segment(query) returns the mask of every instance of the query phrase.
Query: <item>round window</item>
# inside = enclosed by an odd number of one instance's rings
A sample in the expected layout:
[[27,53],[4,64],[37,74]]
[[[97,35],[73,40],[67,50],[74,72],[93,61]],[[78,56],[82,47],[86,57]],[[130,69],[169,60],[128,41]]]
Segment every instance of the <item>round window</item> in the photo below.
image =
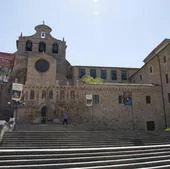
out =
[[38,60],[35,64],[35,67],[38,72],[46,72],[49,68],[49,62],[43,59],[40,59],[42,60]]

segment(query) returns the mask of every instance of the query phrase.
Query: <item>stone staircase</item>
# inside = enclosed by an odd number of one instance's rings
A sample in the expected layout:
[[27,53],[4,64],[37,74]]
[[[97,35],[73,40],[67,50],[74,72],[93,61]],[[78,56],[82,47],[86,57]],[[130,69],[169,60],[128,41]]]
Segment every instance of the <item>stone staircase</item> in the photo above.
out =
[[92,148],[61,149],[0,149],[0,168],[13,168],[28,169],[26,168],[37,169],[69,169],[109,169],[113,168],[118,169],[132,169],[139,168],[143,169],[164,168],[170,168],[170,145],[158,146],[141,146],[119,147]]
[[88,130],[82,130],[80,126],[68,125],[69,126],[55,125],[51,125],[17,125],[14,131],[6,133],[1,144],[0,148],[73,148],[96,147],[113,147],[141,145],[151,145],[170,144],[170,133],[166,132],[153,132],[131,131],[114,131],[112,130],[108,131],[102,130],[98,131]]
[[22,131],[14,131],[5,134],[2,144],[0,148],[81,148],[88,147],[86,148],[93,147],[102,147],[123,146],[128,146],[133,145],[133,143],[131,139],[131,136],[130,138],[123,136],[116,136],[110,131],[40,131],[26,131],[28,132]]
[[25,169],[29,168],[42,169],[64,169],[68,168],[73,169],[107,169],[115,168],[117,169],[122,168],[127,169],[142,168],[146,168],[150,169],[155,168],[170,168],[170,133],[165,132],[119,131],[103,131],[83,130],[77,126],[47,125],[17,125],[15,130],[5,134],[4,139],[0,147],[0,168],[16,168]]

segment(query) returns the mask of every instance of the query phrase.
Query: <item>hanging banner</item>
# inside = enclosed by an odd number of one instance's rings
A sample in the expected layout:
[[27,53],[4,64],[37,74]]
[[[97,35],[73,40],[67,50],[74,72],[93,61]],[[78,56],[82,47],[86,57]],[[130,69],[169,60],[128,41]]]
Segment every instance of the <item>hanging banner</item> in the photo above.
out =
[[23,84],[15,83],[13,83],[12,86],[12,100],[19,101],[21,100],[23,88]]
[[14,54],[6,53],[4,53],[0,52],[0,83],[7,83],[10,76],[11,71],[12,72],[14,64],[15,56]]

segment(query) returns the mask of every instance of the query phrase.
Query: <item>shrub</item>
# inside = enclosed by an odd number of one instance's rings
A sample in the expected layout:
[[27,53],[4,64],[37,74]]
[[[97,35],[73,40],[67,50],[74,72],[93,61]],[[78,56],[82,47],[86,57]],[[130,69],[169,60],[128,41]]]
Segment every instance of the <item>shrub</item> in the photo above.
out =
[[80,80],[82,83],[87,84],[99,84],[103,83],[103,79],[102,79],[99,77],[94,78],[90,76],[85,76],[87,75],[83,76]]

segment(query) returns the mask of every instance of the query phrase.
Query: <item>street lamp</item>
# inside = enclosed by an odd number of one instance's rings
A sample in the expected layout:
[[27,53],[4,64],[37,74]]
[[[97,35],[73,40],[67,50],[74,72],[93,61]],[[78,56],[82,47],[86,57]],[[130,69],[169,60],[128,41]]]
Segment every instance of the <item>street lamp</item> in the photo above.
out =
[[17,115],[18,103],[19,102],[15,101],[10,102],[9,100],[8,105],[11,105],[13,110],[13,117],[15,120],[16,122],[17,120]]
[[25,102],[12,100],[12,102],[10,102],[9,100],[8,105],[11,105],[13,109],[13,117],[15,120],[16,123],[18,118],[18,116],[17,118],[18,112],[18,106],[21,105],[25,105]]
[[87,96],[86,94],[86,105],[87,107],[91,107],[91,122],[93,127],[93,95],[92,94],[88,94]]
[[129,91],[128,93],[124,93],[124,105],[127,106],[131,107],[131,114],[132,126],[132,130],[133,132],[135,128],[134,117],[133,104],[132,99],[132,95]]

